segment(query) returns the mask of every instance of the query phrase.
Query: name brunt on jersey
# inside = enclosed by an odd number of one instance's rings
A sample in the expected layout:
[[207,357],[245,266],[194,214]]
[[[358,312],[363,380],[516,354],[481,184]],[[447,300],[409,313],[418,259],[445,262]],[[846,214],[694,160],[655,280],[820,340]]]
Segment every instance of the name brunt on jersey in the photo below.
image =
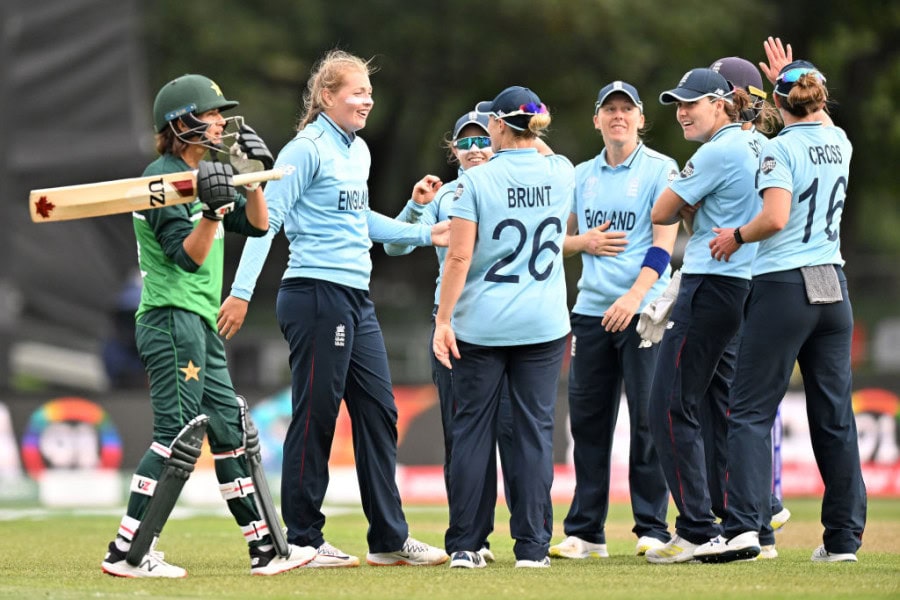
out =
[[551,186],[536,186],[534,187],[513,187],[507,188],[508,208],[536,207],[551,206]]

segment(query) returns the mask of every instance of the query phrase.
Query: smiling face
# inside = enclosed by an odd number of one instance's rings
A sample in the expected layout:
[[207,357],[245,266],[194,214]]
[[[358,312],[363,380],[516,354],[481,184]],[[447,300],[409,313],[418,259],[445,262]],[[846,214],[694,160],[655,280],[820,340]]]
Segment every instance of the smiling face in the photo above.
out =
[[[468,149],[463,149],[453,146],[452,150],[463,170],[485,163],[492,157],[493,151],[491,147],[481,148],[474,144]],[[487,137],[487,132],[479,126],[474,124],[468,124],[459,133],[457,140],[472,137]]]
[[626,94],[616,93],[609,96],[593,117],[594,126],[602,134],[605,146],[618,146],[624,148],[632,148],[637,145],[639,138],[638,132],[644,125],[644,116],[639,109]]
[[340,87],[335,91],[326,88],[323,92],[323,100],[326,106],[325,113],[340,127],[347,133],[353,133],[365,127],[367,118],[374,104],[369,76],[366,72],[354,69],[346,71],[343,75]]
[[728,120],[724,110],[724,100],[718,100],[704,97],[692,102],[677,101],[676,119],[683,128],[683,135],[686,140],[704,143],[710,139]]

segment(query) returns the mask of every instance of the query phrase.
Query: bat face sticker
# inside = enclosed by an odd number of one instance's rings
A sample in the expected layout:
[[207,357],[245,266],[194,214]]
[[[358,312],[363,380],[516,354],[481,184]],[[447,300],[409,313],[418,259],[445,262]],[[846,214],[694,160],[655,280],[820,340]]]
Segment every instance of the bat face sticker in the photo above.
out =
[[41,196],[37,202],[35,202],[36,211],[41,217],[45,218],[50,218],[52,212],[55,207],[53,203],[48,201],[46,196]]

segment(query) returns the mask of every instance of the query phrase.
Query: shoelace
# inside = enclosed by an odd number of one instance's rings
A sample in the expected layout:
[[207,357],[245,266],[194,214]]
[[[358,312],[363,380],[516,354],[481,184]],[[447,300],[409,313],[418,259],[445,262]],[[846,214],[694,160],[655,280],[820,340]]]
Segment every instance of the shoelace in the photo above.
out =
[[317,554],[339,557],[340,556],[345,556],[345,554],[341,551],[327,542],[323,542],[317,550]]
[[403,547],[403,551],[412,553],[414,552],[423,553],[429,549],[427,545],[413,538],[409,537]]

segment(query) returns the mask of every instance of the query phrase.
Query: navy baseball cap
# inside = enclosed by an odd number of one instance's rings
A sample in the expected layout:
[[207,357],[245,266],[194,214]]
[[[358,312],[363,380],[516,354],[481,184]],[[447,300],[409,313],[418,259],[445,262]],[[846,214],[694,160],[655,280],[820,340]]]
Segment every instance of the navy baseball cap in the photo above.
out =
[[455,140],[459,137],[460,131],[468,125],[476,125],[483,129],[487,134],[488,118],[488,114],[472,110],[461,116],[456,122],[453,129],[452,139]]
[[701,98],[708,97],[732,102],[731,96],[733,92],[733,88],[723,76],[711,69],[705,68],[696,68],[687,72],[679,82],[676,88],[662,93],[659,97],[660,104],[672,104],[680,101],[685,102],[693,102]]
[[483,101],[478,103],[475,108],[478,113],[493,114],[498,118],[502,118],[515,129],[522,130],[526,129],[531,116],[548,112],[546,107],[541,101],[537,94],[528,88],[520,86],[512,86],[503,90],[491,101]]
[[718,59],[710,67],[710,69],[720,74],[735,88],[740,88],[755,96],[765,99],[767,95],[763,88],[763,83],[761,75],[757,67],[748,60],[735,56]]
[[809,74],[814,74],[818,78],[820,82],[824,83],[826,79],[813,63],[805,60],[795,60],[782,68],[777,77],[775,83],[775,93],[782,96],[787,97],[794,85],[802,75]]
[[599,91],[597,101],[594,108],[595,112],[603,105],[611,94],[618,93],[626,95],[632,102],[643,114],[643,106],[636,88],[627,82],[616,80],[606,85]]

